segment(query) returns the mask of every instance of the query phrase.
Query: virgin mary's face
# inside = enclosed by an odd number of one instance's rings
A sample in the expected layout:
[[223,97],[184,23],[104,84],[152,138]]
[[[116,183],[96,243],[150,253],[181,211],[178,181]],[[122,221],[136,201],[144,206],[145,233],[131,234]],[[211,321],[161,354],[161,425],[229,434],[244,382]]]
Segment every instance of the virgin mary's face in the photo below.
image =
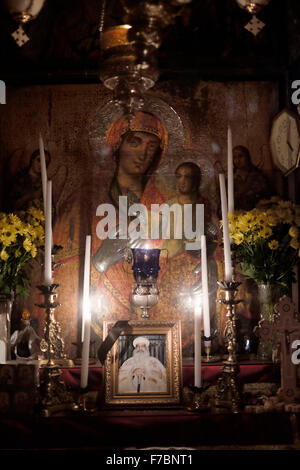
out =
[[135,131],[137,132],[130,132],[126,134],[120,146],[119,153],[119,167],[125,174],[134,175],[141,175],[145,174],[158,151],[160,146],[160,140],[156,135],[145,132]]

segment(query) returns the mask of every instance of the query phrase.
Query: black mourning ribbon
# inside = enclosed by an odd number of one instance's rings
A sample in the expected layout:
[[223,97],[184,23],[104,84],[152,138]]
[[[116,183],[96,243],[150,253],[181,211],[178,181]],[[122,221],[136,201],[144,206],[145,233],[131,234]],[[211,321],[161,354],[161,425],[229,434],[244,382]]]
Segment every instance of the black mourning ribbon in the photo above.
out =
[[117,321],[114,325],[109,331],[108,334],[103,342],[99,348],[97,354],[101,364],[104,364],[106,358],[108,353],[116,341],[119,337],[122,331],[126,329],[126,330],[130,329],[130,327],[128,323],[128,320],[123,320],[121,321]]

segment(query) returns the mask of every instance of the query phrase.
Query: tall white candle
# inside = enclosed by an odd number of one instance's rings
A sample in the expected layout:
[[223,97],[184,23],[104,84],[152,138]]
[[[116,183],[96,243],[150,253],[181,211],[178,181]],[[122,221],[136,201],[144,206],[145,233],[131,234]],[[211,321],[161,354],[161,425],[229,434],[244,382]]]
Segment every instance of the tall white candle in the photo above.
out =
[[39,137],[39,141],[40,161],[41,171],[42,187],[43,197],[44,211],[44,215],[46,212],[46,202],[47,182],[47,172],[45,156],[44,145],[42,136],[40,133]]
[[[208,276],[207,257],[206,236],[201,234],[201,261],[202,283],[203,310],[204,336],[208,338],[210,337],[210,314],[209,303],[208,280]],[[211,346],[210,345],[210,340],[205,341],[207,347]]]
[[51,257],[52,239],[52,181],[47,181],[46,201],[45,224],[45,261],[44,265],[45,271],[45,285],[52,285],[52,261]]
[[202,384],[201,373],[201,337],[202,315],[202,299],[200,295],[195,295],[194,298],[194,386],[200,388]]
[[228,151],[227,157],[228,179],[228,212],[233,214],[234,210],[234,186],[233,165],[233,159],[232,138],[232,134],[231,129],[232,128],[228,127]]
[[86,238],[85,250],[84,271],[83,291],[82,312],[82,339],[83,343],[82,348],[81,380],[81,388],[86,388],[88,383],[89,352],[90,342],[90,333],[91,317],[89,297],[90,281],[90,266],[91,244],[91,237],[89,234]]
[[225,271],[225,281],[232,281],[232,270],[231,255],[229,235],[228,215],[227,204],[226,190],[225,183],[225,178],[224,174],[219,174],[220,189],[221,199],[222,217],[223,227],[223,239],[224,249]]
[[[6,342],[4,340],[0,340],[0,364],[5,364],[7,359],[7,349]],[[5,315],[1,315],[1,317],[5,318]]]

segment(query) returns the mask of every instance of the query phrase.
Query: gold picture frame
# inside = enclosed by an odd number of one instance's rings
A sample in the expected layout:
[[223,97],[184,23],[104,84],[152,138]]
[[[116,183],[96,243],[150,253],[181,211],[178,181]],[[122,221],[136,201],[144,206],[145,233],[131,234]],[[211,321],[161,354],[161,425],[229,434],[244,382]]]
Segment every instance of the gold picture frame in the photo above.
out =
[[[147,321],[128,321],[128,328],[123,331],[109,352],[104,365],[104,405],[119,407],[168,407],[179,406],[181,402],[182,380],[182,359],[181,336],[181,321]],[[114,323],[105,321],[103,325],[103,334],[105,339]]]

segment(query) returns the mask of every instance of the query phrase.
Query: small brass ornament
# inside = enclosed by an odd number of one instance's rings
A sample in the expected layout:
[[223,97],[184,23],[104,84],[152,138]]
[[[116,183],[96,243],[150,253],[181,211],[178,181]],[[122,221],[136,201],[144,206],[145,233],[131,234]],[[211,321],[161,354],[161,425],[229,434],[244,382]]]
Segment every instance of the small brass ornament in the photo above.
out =
[[27,43],[30,39],[22,26],[37,17],[45,2],[45,0],[21,0],[17,1],[11,0],[5,0],[4,2],[10,14],[14,21],[18,23],[18,27],[11,35],[15,41],[19,48]]
[[246,29],[250,32],[255,36],[264,28],[265,24],[256,16],[263,8],[269,4],[270,0],[236,0],[239,7],[253,15],[251,19],[244,27]]

